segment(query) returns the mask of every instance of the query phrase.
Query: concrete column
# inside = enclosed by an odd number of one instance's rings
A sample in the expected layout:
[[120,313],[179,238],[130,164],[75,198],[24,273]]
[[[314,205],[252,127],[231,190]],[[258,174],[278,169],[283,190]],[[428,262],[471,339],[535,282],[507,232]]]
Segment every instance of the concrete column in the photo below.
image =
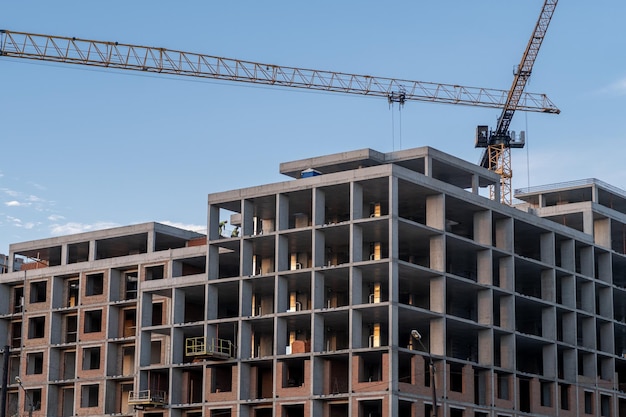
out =
[[430,261],[429,266],[430,268],[438,271],[445,272],[446,270],[446,260],[445,239],[444,235],[439,235],[430,237],[429,253],[429,257]]
[[488,285],[493,285],[493,265],[492,252],[489,250],[483,250],[478,252],[477,253],[477,282],[481,284]]
[[478,291],[477,296],[477,303],[478,323],[482,325],[491,326],[493,325],[493,308],[492,291],[488,289]]
[[277,199],[277,226],[276,230],[285,230],[289,228],[289,197],[283,194],[278,194]]
[[318,230],[314,230],[313,235],[313,251],[312,255],[313,259],[313,267],[320,267],[324,265],[325,255],[325,236],[323,231]]
[[156,234],[154,230],[150,230],[147,234],[147,246],[146,244],[147,249],[147,253],[151,253],[155,251],[156,243]]
[[473,194],[478,194],[479,192],[480,176],[476,174],[473,174],[471,178],[471,190]]
[[541,297],[543,300],[555,302],[556,300],[556,286],[555,269],[549,269],[541,271]]
[[591,210],[587,210],[582,213],[583,217],[583,232],[591,236],[594,236],[594,214]]
[[501,367],[505,369],[514,370],[515,368],[515,335],[511,334],[501,336],[500,351]]
[[548,345],[544,345],[542,349],[543,371],[543,375],[547,378],[556,378],[557,374],[557,352],[555,343]]
[[313,191],[313,225],[322,225],[326,223],[325,219],[326,215],[325,214],[325,192],[319,188],[315,188]]
[[351,247],[350,250],[350,263],[358,262],[363,260],[363,246],[362,229],[360,225],[350,224],[351,234],[351,238],[349,243]]
[[[611,248],[611,221],[608,217],[603,219],[598,219],[593,221],[593,229],[591,234],[585,228],[584,232],[594,235],[594,243],[600,246],[607,248]],[[585,220],[585,218],[582,219]]]
[[350,323],[350,327],[349,331],[351,335],[350,346],[351,349],[356,349],[364,347],[367,347],[367,344],[363,345],[363,328],[362,315],[359,310],[351,309],[349,319]]
[[428,177],[432,177],[433,176],[433,172],[432,168],[433,164],[431,155],[426,155],[424,159],[424,175]]
[[[255,228],[259,223],[255,224],[254,213],[254,206],[252,202],[248,200],[244,200],[242,205],[241,222],[242,220],[241,229],[241,236],[250,236],[254,234]],[[258,229],[256,232],[260,232]]]
[[220,211],[218,207],[214,205],[209,205],[208,209],[208,213],[207,226],[208,227],[207,232],[208,240],[214,240],[219,239],[219,221],[220,223],[219,215],[219,211]]
[[557,334],[556,323],[556,312],[554,307],[546,307],[542,309],[542,337],[552,340],[556,339]]
[[478,331],[478,361],[480,365],[488,366],[493,365],[493,331],[490,329],[486,329]]
[[443,194],[439,194],[435,195],[429,196],[426,199],[426,225],[443,231],[445,230],[445,199]]
[[61,246],[61,261],[60,259],[61,265],[67,265],[68,261],[68,244],[64,244],[62,245]]
[[350,202],[351,206],[351,220],[360,219],[364,217],[363,212],[363,196],[362,185],[358,183],[352,182],[351,185],[351,198]]
[[443,276],[439,277],[430,279],[430,311],[436,312],[444,314],[445,312],[446,297],[445,292],[445,280]]
[[207,275],[209,280],[219,279],[219,247],[215,245],[209,245],[207,252]]
[[97,244],[95,240],[90,240],[89,242],[88,259],[89,261],[93,261],[96,260],[97,248]]
[[185,295],[184,291],[177,289],[173,290],[172,298],[173,320],[173,324],[180,324],[185,322]]
[[443,318],[436,318],[430,320],[430,337],[429,335],[430,352],[432,355],[441,356],[445,355],[446,342],[445,321]]
[[541,261],[550,265],[555,265],[555,236],[553,232],[550,232],[541,234],[540,239],[540,253]]
[[276,267],[276,271],[284,271],[289,270],[290,266],[290,257],[288,243],[288,238],[283,235],[277,235],[276,239],[275,251]]
[[474,234],[473,238],[476,242],[484,245],[491,246],[492,244],[492,215],[491,211],[485,210],[474,214]]
[[496,221],[495,226],[495,246],[502,250],[509,251],[513,252],[513,221],[511,218],[507,218]]
[[560,245],[561,267],[570,271],[575,272],[575,243],[573,239],[568,239],[570,240],[563,241]]

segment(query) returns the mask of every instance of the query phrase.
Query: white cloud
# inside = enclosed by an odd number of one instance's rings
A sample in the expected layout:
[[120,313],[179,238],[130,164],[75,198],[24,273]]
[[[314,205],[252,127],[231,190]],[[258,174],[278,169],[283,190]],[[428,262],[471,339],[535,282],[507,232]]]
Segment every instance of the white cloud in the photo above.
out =
[[19,201],[13,200],[11,201],[5,202],[5,205],[9,207],[18,207],[30,205],[27,203],[20,203]]
[[31,202],[42,202],[45,201],[41,198],[34,195],[29,195],[27,198],[28,201]]
[[59,215],[53,215],[55,214],[48,216],[48,218],[47,219],[51,221],[56,222],[64,219],[66,217]]
[[10,216],[6,216],[6,219],[10,222],[14,224],[19,227],[20,227],[22,223],[21,219],[14,217]]
[[16,191],[10,189],[4,188],[1,190],[6,194],[12,197],[16,197],[20,195],[20,193]]
[[64,224],[54,224],[50,225],[50,230],[52,235],[64,235],[81,233],[110,228],[119,226],[118,224],[109,222],[97,222],[93,224],[86,224],[74,222],[69,222]]

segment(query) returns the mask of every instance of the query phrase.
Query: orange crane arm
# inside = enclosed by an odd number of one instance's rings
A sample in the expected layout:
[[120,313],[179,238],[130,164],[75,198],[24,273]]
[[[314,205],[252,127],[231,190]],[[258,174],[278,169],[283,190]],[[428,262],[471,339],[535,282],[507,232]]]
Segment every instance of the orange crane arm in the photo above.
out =
[[[507,102],[508,91],[481,88],[342,73],[273,65],[160,48],[110,42],[0,30],[0,56],[66,63],[167,74],[299,88],[360,95],[384,97],[393,102],[422,101],[496,108],[504,108]],[[517,110],[559,114],[559,109],[543,94],[520,93],[515,106]]]

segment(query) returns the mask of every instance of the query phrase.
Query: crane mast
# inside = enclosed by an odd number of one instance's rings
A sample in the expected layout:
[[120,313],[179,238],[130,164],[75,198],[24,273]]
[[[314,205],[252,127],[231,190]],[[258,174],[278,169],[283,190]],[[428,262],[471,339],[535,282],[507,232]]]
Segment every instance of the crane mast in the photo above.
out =
[[[495,130],[490,132],[487,126],[478,126],[476,141],[476,147],[483,147],[487,148],[483,154],[480,162],[482,166],[494,171],[500,175],[500,196],[503,203],[512,205],[512,194],[511,185],[512,173],[510,148],[523,148],[525,143],[524,136],[517,140],[509,130],[510,123],[516,110],[520,110],[519,104],[527,82],[530,77],[535,61],[557,4],[559,0],[545,0],[542,10],[515,74],[514,79]],[[495,191],[492,186],[491,193],[491,199],[495,197]]]
[[[379,97],[395,102],[421,101],[495,108],[504,108],[508,93],[504,90],[470,87],[455,85],[325,71],[267,64],[162,48],[76,38],[0,30],[0,56],[119,69],[259,84]],[[525,111],[552,113],[559,113],[559,109],[543,94],[519,94],[517,109]]]

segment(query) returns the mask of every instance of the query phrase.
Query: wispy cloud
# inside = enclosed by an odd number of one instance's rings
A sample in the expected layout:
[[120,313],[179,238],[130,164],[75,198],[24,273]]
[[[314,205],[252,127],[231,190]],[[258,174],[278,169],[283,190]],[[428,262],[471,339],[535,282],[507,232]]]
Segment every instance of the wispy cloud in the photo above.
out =
[[626,76],[619,80],[609,85],[600,91],[602,92],[602,93],[614,95],[626,95]]
[[110,228],[119,226],[118,224],[110,222],[98,222],[91,224],[87,224],[75,222],[68,222],[64,224],[53,224],[49,226],[51,234],[55,236],[81,233]]
[[12,201],[5,202],[5,205],[9,207],[19,207],[28,206],[31,204],[29,203],[22,203],[16,200],[12,200]]
[[11,197],[16,197],[20,195],[21,194],[17,191],[6,188],[2,188],[1,190],[6,194]]
[[207,229],[206,225],[201,225],[187,224],[178,222],[164,221],[160,221],[158,222],[169,226],[175,227],[186,230],[194,231],[194,232],[206,234]]
[[65,217],[61,215],[58,215],[54,214],[49,216],[48,215],[47,219],[54,222],[57,222],[64,219]]

